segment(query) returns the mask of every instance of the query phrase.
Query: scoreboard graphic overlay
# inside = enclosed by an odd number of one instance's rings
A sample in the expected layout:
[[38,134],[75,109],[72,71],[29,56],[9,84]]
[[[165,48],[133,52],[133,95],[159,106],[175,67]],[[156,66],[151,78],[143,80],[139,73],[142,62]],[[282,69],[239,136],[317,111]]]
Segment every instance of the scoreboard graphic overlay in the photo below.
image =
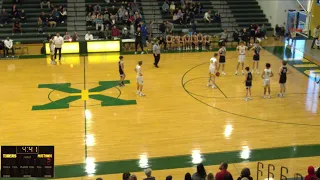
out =
[[5,178],[14,177],[37,177],[54,178],[54,146],[1,146],[1,177],[7,177]]

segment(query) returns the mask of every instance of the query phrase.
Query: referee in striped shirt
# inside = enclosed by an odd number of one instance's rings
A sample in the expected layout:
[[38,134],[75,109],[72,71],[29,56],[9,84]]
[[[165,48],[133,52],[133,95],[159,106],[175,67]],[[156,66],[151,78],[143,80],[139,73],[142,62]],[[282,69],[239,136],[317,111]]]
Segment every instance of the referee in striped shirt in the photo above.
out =
[[158,68],[159,68],[158,64],[160,60],[160,50],[159,41],[157,40],[155,44],[153,46],[154,63],[154,66]]

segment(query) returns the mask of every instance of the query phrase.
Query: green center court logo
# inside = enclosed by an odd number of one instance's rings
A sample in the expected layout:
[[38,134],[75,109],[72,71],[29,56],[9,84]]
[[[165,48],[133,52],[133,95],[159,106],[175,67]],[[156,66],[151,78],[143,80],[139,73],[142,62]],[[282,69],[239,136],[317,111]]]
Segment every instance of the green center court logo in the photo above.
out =
[[[88,90],[81,90],[71,87],[71,83],[49,84],[41,84],[37,87],[40,88],[45,88],[50,89],[53,91],[58,91],[70,94],[66,97],[53,101],[49,98],[51,102],[46,104],[40,105],[36,105],[32,107],[32,110],[41,110],[60,109],[64,109],[69,108],[69,103],[82,99],[80,100],[85,100],[92,99],[97,100],[101,102],[101,106],[115,106],[132,105],[137,104],[135,100],[125,100],[114,97],[103,95],[102,92],[109,89],[114,88],[119,85],[119,81],[100,81],[99,86],[92,88]],[[131,82],[127,80],[123,83],[128,84]]]

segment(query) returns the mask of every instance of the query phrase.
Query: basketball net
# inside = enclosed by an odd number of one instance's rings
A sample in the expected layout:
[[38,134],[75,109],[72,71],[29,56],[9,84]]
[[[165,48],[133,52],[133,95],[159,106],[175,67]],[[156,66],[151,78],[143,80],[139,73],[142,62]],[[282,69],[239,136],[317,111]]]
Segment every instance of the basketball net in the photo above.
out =
[[307,37],[307,35],[302,32],[304,31],[300,28],[291,28],[289,29],[291,37],[291,38],[295,38],[297,35],[298,34],[302,36]]

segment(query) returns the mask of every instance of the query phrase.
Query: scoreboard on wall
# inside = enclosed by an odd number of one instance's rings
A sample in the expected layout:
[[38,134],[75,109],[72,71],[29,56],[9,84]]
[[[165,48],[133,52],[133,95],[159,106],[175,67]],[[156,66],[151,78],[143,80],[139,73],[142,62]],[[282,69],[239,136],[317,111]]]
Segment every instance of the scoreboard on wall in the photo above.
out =
[[16,177],[37,177],[54,178],[54,146],[1,146],[1,177],[5,178]]

